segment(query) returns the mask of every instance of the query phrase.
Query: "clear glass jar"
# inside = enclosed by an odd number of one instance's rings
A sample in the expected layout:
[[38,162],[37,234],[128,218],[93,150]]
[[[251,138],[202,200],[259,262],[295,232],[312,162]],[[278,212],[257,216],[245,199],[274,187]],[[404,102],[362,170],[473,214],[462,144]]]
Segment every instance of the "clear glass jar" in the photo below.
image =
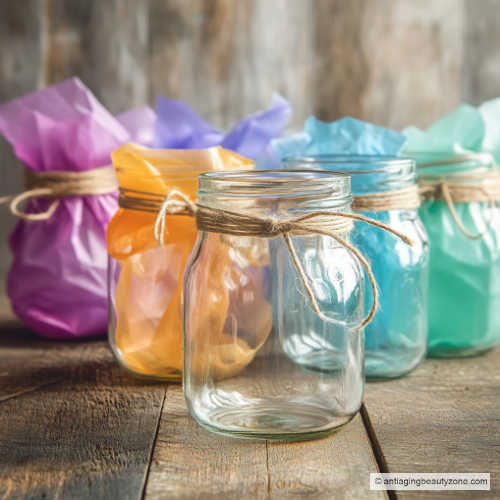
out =
[[[362,214],[386,224],[412,239],[413,246],[409,246],[391,234],[369,225],[358,224],[352,234],[352,240],[369,260],[380,292],[379,307],[373,319],[365,329],[365,373],[368,380],[387,379],[400,377],[415,369],[425,356],[427,336],[427,298],[429,255],[429,246],[426,232],[416,209],[361,212]],[[416,168],[414,160],[402,157],[359,155],[322,155],[311,157],[284,159],[284,167],[312,168],[349,173],[351,178],[353,196],[393,191],[416,185]],[[366,295],[366,309],[371,306],[373,298],[370,289]]]
[[[497,202],[493,208],[488,202],[453,202],[456,215],[470,234],[484,233],[482,237],[475,239],[468,238],[458,226],[444,199],[429,199],[423,201],[420,210],[420,216],[427,230],[431,242],[429,296],[429,327],[428,350],[430,357],[457,357],[481,354],[500,343],[500,209]],[[481,153],[456,154],[452,153],[430,153],[423,152],[412,154],[417,160],[420,183],[435,182],[454,182],[462,176],[476,173],[482,177],[496,168],[494,160],[489,154]]]
[[[360,408],[363,391],[363,335],[360,326],[363,310],[363,274],[358,262],[345,248],[329,237],[321,235],[291,235],[293,245],[324,318],[315,313],[283,237],[237,236],[201,231],[185,275],[184,344],[184,390],[190,412],[202,426],[218,433],[247,438],[298,440],[320,437],[347,423]],[[287,220],[319,210],[349,211],[351,197],[349,177],[332,173],[285,171],[247,171],[202,174],[199,178],[199,202],[204,205],[261,217],[275,217]]]
[[109,255],[108,276],[109,318],[109,342],[115,356],[121,366],[138,376],[180,382],[182,374],[182,350],[183,278],[186,265],[197,236],[196,224],[193,218],[183,215],[170,215],[165,218],[165,235],[161,246],[154,235],[154,224],[160,206],[168,192],[176,190],[195,200],[199,174],[211,170],[252,168],[253,162],[230,151],[219,148],[210,148],[203,150],[171,150],[151,149],[128,144],[114,151],[112,156],[120,187],[120,208],[111,221],[107,230],[107,243]]

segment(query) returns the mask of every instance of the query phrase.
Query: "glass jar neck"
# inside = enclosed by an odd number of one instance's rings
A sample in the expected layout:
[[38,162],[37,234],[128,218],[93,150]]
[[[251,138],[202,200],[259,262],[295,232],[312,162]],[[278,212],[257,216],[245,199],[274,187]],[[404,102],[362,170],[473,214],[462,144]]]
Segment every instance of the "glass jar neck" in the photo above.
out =
[[414,185],[416,181],[416,169],[415,162],[412,158],[378,155],[318,155],[305,157],[288,157],[283,160],[284,168],[308,168],[338,172],[350,175],[353,195],[357,195],[401,189]]
[[342,174],[309,170],[297,170],[264,170],[221,172],[213,172],[200,175],[199,180],[198,198],[200,203],[211,207],[242,212],[249,214],[260,216],[278,215],[286,217],[321,210],[341,211],[348,210],[352,200],[349,177]]
[[418,177],[434,178],[451,177],[463,174],[474,172],[480,173],[482,171],[486,172],[492,169],[496,164],[493,156],[488,153],[479,153],[471,152],[465,153],[443,152],[410,152],[406,154],[411,156],[417,161]]
[[219,147],[214,147],[203,149],[153,149],[130,143],[117,148],[112,154],[112,159],[122,194],[125,190],[131,195],[135,192],[134,196],[142,195],[146,198],[155,197],[160,195],[164,198],[167,193],[173,190],[177,190],[194,200],[198,184],[198,175],[204,172],[227,170],[251,169],[254,165],[253,160],[245,158],[232,151]]
[[136,210],[147,212],[158,212],[168,193],[174,190],[182,193],[194,201],[198,182],[198,172],[192,173],[191,172],[177,175],[161,175],[142,177],[139,182],[129,182],[125,184],[120,183],[120,189],[119,204],[121,208]]

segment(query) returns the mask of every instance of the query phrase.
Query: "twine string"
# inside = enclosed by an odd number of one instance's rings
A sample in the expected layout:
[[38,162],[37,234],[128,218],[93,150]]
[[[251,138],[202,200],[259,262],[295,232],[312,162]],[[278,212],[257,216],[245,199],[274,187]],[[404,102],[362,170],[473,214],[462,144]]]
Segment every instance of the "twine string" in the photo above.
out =
[[[161,205],[155,220],[153,230],[155,239],[160,245],[164,245],[164,239],[166,224],[166,215],[185,214],[195,216],[197,212],[197,206],[190,198],[183,193],[177,190],[171,190],[167,195],[164,202]],[[176,199],[177,197],[181,199]]]
[[[117,190],[118,186],[113,166],[106,166],[80,172],[52,171],[36,173],[28,169],[25,170],[25,191],[16,195],[0,197],[0,205],[9,203],[9,209],[13,215],[28,221],[41,221],[48,220],[54,213],[60,203],[60,199],[73,196],[98,195],[111,193]],[[28,200],[46,198],[54,200],[45,211],[36,213],[27,213],[19,209],[20,204]]]
[[357,248],[344,239],[340,234],[351,229],[354,220],[361,221],[390,232],[409,245],[413,244],[409,238],[400,232],[380,222],[358,214],[334,211],[330,212],[322,211],[315,212],[290,220],[281,221],[273,218],[263,218],[211,207],[196,203],[183,193],[177,190],[172,190],[167,194],[158,211],[154,225],[154,236],[160,245],[164,244],[165,228],[165,220],[167,215],[181,214],[196,217],[197,227],[202,231],[226,234],[265,237],[282,236],[290,253],[300,279],[309,298],[313,309],[323,320],[330,322],[332,320],[322,313],[310,284],[303,269],[292,241],[291,235],[324,235],[333,239],[355,256],[365,270],[371,285],[373,296],[372,306],[368,314],[360,324],[360,328],[365,327],[373,318],[377,310],[379,296],[376,281],[369,263]]
[[[444,182],[440,185],[442,193],[452,217],[459,228],[466,237],[474,240],[481,239],[492,226],[494,219],[495,214],[493,210],[489,213],[489,219],[487,222],[486,229],[476,234],[473,234],[468,231],[463,223],[458,216],[455,207],[448,183]],[[474,188],[484,193],[489,199],[490,207],[494,208],[495,203],[493,199],[489,195],[487,191],[481,187],[478,186]]]
[[[420,183],[420,192],[423,197],[427,199],[442,199],[446,204],[455,223],[462,233],[468,238],[474,240],[481,239],[493,225],[497,214],[494,209],[496,205],[496,201],[500,199],[500,176],[498,170],[486,172],[482,169],[477,169],[473,172],[468,174],[453,175],[454,181],[447,181],[443,180],[435,181],[428,181],[428,176],[423,177]],[[469,231],[459,217],[456,210],[455,203],[466,203],[468,202],[487,202],[492,209],[486,222],[486,226],[485,230],[474,234]],[[482,184],[472,184],[466,181],[475,181],[480,180]]]
[[373,211],[406,210],[417,209],[420,205],[420,198],[418,186],[415,184],[404,188],[365,194],[361,194],[355,195],[352,205],[352,210],[363,211]]

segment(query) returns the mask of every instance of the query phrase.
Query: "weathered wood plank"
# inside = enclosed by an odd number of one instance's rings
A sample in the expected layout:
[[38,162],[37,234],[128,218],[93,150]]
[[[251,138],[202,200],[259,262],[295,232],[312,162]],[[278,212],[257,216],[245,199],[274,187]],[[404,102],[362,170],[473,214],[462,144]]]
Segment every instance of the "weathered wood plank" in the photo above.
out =
[[181,388],[177,386],[169,386],[162,416],[148,481],[145,498],[151,500],[166,498],[185,499],[199,499],[282,498],[384,498],[384,494],[369,492],[369,472],[378,471],[366,433],[359,415],[339,433],[321,440],[289,444],[240,440],[212,434],[200,427],[188,414]]
[[35,390],[40,387],[48,385],[63,380],[55,371],[51,369],[52,363],[61,357],[71,356],[74,352],[74,344],[49,342],[37,337],[27,329],[17,320],[12,312],[7,298],[4,294],[0,294],[0,350],[10,353],[7,355],[0,355],[0,402]]
[[357,415],[353,421],[335,435],[316,441],[289,444],[275,443],[268,443],[268,465],[270,480],[270,498],[289,498],[340,499],[387,498],[384,492],[369,491],[369,472],[379,472],[361,417]]
[[159,384],[147,384],[133,379],[122,371],[113,359],[105,341],[81,343],[32,341],[25,333],[2,331],[1,335],[0,362],[3,395],[16,388],[18,392],[0,400],[0,499],[43,498],[107,500],[111,498],[140,499],[142,492],[166,387]]
[[272,91],[282,92],[294,105],[291,128],[301,127],[306,117],[313,113],[328,121],[347,115],[398,128],[411,124],[426,126],[458,104],[462,95],[463,35],[464,11],[463,0],[424,1],[417,5],[411,0],[382,0],[368,1],[317,0],[313,2],[289,1],[244,0],[239,2],[194,0],[190,2],[151,0],[150,20],[152,92],[186,100],[216,126],[227,128],[240,116],[266,106]]
[[145,497],[147,500],[168,498],[169,499],[240,499],[245,495],[252,498],[267,498],[268,482],[266,463],[266,442],[249,442],[216,435],[204,430],[189,416],[180,386],[170,385],[168,389],[152,460]]
[[0,402],[35,390],[40,387],[49,385],[62,380],[61,374],[56,372],[52,369],[52,362],[59,356],[72,353],[72,346],[62,345],[57,346],[36,338],[17,321],[7,322],[0,321],[0,349],[7,351],[11,355],[7,358],[1,355],[0,374]]
[[[360,98],[362,103],[363,119],[398,129],[411,125],[426,127],[461,103],[463,68],[463,33],[464,13],[463,0],[421,0],[417,2],[410,0],[378,0],[367,2],[364,10],[358,14],[364,18],[360,32],[362,36],[362,54],[351,51],[350,58],[355,59],[364,57],[367,62],[364,73],[358,73],[354,78],[367,80]],[[479,12],[483,2],[474,2]],[[345,80],[342,85],[348,86],[349,82]]]
[[472,104],[479,104],[485,100],[500,97],[500,67],[498,63],[500,55],[500,35],[498,28],[500,21],[500,0],[483,0],[479,2],[472,0],[465,0],[464,33],[464,56],[463,87],[463,99]]
[[[43,2],[36,0],[24,0],[12,2],[3,2],[0,18],[0,103],[24,93],[34,90],[43,83]],[[0,197],[6,195],[19,192],[22,188],[22,174],[20,166],[14,158],[10,145],[0,136]],[[4,276],[10,264],[10,253],[7,247],[6,240],[15,222],[14,218],[5,207],[0,207],[0,289],[3,289]]]
[[172,98],[183,99],[215,126],[227,129],[242,116],[267,107],[273,92],[280,92],[293,102],[295,110],[292,125],[299,127],[312,109],[315,58],[314,47],[314,13],[310,2],[282,0],[241,0],[237,2],[229,0],[194,0],[187,2],[180,0],[150,0],[151,74],[153,95],[162,94]]
[[363,119],[364,113],[362,99],[365,93],[371,68],[363,43],[363,13],[369,3],[365,0],[356,0],[348,2],[341,0],[319,0],[315,2],[315,26],[314,33],[316,45],[313,70],[315,87],[314,98],[314,109],[316,117],[328,121],[337,119],[347,115]]
[[79,75],[82,79],[111,112],[117,113],[138,105],[146,104],[149,99],[149,57],[148,0],[109,0],[105,2],[98,0],[46,0],[48,31],[46,67],[46,78],[48,84],[57,82],[70,76]]
[[3,2],[2,7],[2,16],[0,16],[0,43],[2,48],[0,63],[0,102],[18,95],[32,90],[43,82],[43,46],[42,42],[44,17],[43,2],[36,0],[24,0],[19,2]]
[[[500,494],[499,480],[500,476],[500,349],[481,357],[451,360],[428,360],[418,369],[407,377],[396,381],[367,385],[365,402],[369,417],[390,472],[491,472],[492,492],[473,491],[473,498],[498,498]],[[449,498],[449,493],[426,492],[426,499]],[[405,498],[417,498],[419,492],[399,492],[398,496]],[[471,498],[471,492],[454,491],[454,498]]]

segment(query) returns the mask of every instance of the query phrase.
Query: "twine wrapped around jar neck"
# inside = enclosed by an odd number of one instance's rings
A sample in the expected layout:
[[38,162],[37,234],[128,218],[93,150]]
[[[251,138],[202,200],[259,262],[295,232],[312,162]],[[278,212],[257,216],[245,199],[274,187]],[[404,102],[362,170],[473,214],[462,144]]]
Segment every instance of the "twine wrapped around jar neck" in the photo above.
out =
[[[25,220],[34,221],[43,221],[48,219],[53,215],[59,204],[59,199],[75,196],[98,195],[113,193],[118,189],[118,185],[113,166],[106,166],[79,172],[57,171],[51,171],[36,173],[29,169],[25,169],[25,192],[15,195],[0,197],[0,204],[10,203],[9,208],[12,214]],[[33,213],[22,212],[18,208],[21,202],[36,198],[48,198],[53,200],[45,212]]]
[[483,202],[487,202],[492,209],[500,199],[500,169],[496,168],[492,170],[479,168],[466,173],[446,174],[438,177],[431,175],[422,175],[419,180],[419,188],[421,196],[426,200],[441,200],[445,201],[454,221],[465,236],[470,239],[481,239],[494,222],[496,215],[495,211],[491,211],[486,230],[476,234],[470,233],[459,218],[455,208],[455,203]]
[[[369,313],[358,327],[363,328],[374,318],[378,305],[378,291],[376,282],[370,265],[358,249],[345,239],[342,235],[351,230],[354,220],[361,221],[390,232],[409,245],[413,244],[411,240],[400,232],[378,221],[354,213],[330,211],[317,211],[292,219],[283,220],[276,218],[267,218],[244,214],[207,206],[195,202],[178,190],[171,190],[159,205],[154,227],[154,235],[159,244],[163,244],[164,240],[166,223],[165,219],[167,215],[185,215],[195,217],[198,229],[202,231],[233,235],[270,238],[278,236],[283,237],[304,287],[310,300],[313,309],[324,321],[331,322],[330,318],[322,313],[295,250],[291,237],[293,235],[323,235],[332,238],[354,255],[364,268],[370,282],[373,294],[373,302]],[[126,196],[120,196],[120,206],[124,208],[131,208]],[[140,209],[136,198],[133,205],[135,209]],[[150,210],[151,202],[150,198],[147,210]]]
[[[420,205],[420,197],[416,180],[415,161],[410,158],[384,155],[356,155],[321,154],[309,156],[292,156],[284,158],[283,162],[286,167],[295,169],[304,168],[311,168],[335,172],[339,172],[352,178],[353,201],[351,207],[354,211],[367,212],[380,212],[394,210],[417,210]],[[357,192],[356,186],[360,186],[361,193]]]
[[395,210],[414,210],[419,208],[420,204],[419,187],[415,183],[414,185],[399,189],[384,191],[373,193],[355,195],[352,205],[352,209],[359,211],[368,211],[373,212]]

